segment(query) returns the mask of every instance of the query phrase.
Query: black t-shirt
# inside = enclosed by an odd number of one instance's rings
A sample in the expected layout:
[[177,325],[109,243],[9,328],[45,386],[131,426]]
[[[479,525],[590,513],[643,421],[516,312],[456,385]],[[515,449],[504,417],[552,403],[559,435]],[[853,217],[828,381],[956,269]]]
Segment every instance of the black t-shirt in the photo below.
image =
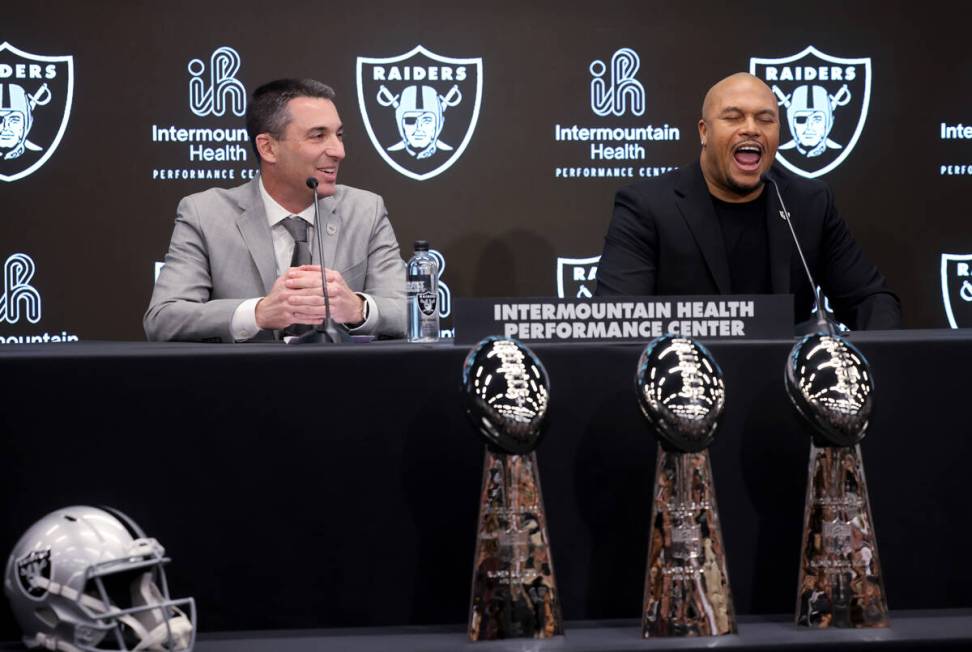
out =
[[722,201],[713,196],[712,201],[721,226],[730,272],[731,293],[736,294],[771,294],[771,283],[769,269],[769,249],[766,219],[766,195],[764,191],[756,200],[743,203],[730,203]]

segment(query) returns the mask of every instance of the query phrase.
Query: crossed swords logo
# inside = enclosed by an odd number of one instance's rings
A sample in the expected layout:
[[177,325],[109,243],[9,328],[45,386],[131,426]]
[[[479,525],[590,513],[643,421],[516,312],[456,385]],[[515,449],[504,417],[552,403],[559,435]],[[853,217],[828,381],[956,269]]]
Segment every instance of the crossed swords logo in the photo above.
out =
[[[46,82],[32,95],[27,95],[28,103],[28,107],[31,117],[36,106],[45,106],[52,100],[52,94]],[[17,158],[23,154],[25,148],[31,151],[37,152],[42,151],[43,148],[30,141],[27,137],[25,132],[22,143],[4,156],[5,160]],[[28,121],[32,124],[32,118]]]
[[[457,85],[453,86],[445,96],[437,95],[437,100],[440,107],[440,113],[444,114],[446,110],[459,104],[462,100],[462,94]],[[400,104],[401,94],[394,95],[382,84],[377,94],[377,100],[380,105],[398,110]],[[426,158],[434,153],[438,148],[449,152],[455,148],[438,139],[438,134],[441,130],[444,120],[440,120],[440,124],[437,125],[437,131],[433,145],[417,155],[418,158]],[[399,129],[403,137],[401,141],[387,148],[387,151],[400,151],[409,147],[401,124]]]

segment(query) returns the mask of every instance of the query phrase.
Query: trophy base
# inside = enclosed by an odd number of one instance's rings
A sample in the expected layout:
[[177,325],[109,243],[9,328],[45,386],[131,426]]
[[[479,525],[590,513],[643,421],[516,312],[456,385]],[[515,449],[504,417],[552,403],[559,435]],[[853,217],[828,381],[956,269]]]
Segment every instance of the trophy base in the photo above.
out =
[[812,628],[879,628],[889,626],[888,608],[861,455],[859,447],[819,447],[811,444],[796,613],[796,625]]
[[536,458],[534,453],[527,455],[506,455],[486,449],[473,576],[468,635],[471,641],[517,638],[549,638],[563,633],[562,615],[550,551]]
[[686,636],[714,636],[737,633],[734,610],[708,452],[688,453],[668,452],[659,444],[655,480],[642,626],[643,638]]

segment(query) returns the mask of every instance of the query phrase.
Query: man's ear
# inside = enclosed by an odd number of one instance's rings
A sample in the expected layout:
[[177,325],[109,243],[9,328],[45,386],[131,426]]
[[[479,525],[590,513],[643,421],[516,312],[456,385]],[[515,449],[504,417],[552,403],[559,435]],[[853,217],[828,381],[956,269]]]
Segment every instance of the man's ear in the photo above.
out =
[[276,142],[274,138],[267,133],[261,133],[256,136],[255,139],[256,146],[260,156],[264,160],[270,163],[276,163]]
[[702,147],[704,148],[706,145],[706,140],[707,130],[706,125],[704,119],[700,119],[698,125],[699,135]]

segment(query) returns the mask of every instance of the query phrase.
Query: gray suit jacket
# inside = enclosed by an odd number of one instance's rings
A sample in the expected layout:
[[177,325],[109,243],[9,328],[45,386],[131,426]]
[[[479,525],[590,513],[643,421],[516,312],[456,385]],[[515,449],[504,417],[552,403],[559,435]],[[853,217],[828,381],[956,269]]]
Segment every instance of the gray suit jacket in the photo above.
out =
[[[277,277],[271,233],[257,179],[232,189],[213,188],[181,199],[165,264],[158,277],[143,324],[148,340],[233,341],[229,327],[235,310],[245,299],[266,296]],[[339,184],[335,195],[320,200],[320,216],[323,223],[324,254],[327,267],[341,273],[351,290],[372,295],[378,308],[377,320],[359,333],[401,338],[406,326],[405,266],[381,196]],[[262,330],[258,339],[274,339],[275,333]],[[311,244],[315,264],[319,260],[315,239]]]

